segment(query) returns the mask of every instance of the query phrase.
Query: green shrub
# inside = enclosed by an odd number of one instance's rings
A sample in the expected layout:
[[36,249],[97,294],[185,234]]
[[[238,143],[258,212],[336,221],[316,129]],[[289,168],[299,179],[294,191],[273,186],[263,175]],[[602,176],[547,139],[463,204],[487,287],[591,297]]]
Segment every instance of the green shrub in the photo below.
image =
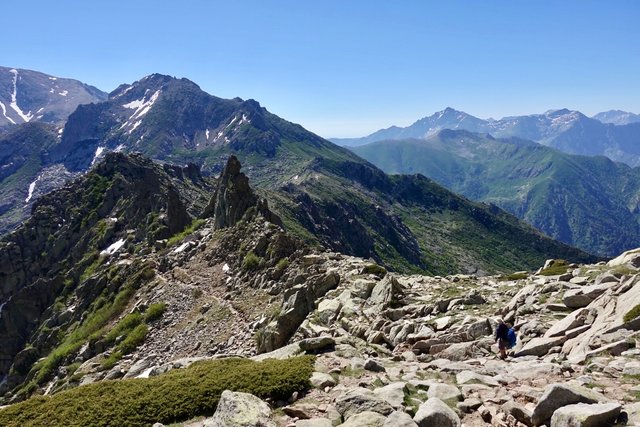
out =
[[132,330],[120,344],[118,344],[117,349],[124,354],[130,353],[136,349],[139,345],[143,343],[146,336],[148,332],[148,327],[144,324],[140,324]]
[[203,219],[196,219],[191,222],[191,224],[181,232],[169,238],[167,242],[167,246],[172,246],[179,242],[205,224],[206,221]]
[[113,328],[109,332],[105,337],[104,340],[107,345],[114,343],[117,337],[124,335],[128,335],[131,330],[132,330],[142,323],[142,316],[139,312],[135,312],[127,315]]
[[635,319],[640,316],[640,304],[639,304],[635,306],[624,315],[623,317],[624,323],[629,322]]
[[144,320],[146,323],[150,323],[158,319],[163,315],[166,310],[166,303],[156,303],[150,305],[145,312],[144,316]]
[[210,415],[214,412],[221,394],[225,390],[241,391],[254,394],[259,397],[285,400],[294,392],[310,388],[309,380],[314,366],[314,359],[311,355],[283,360],[269,360],[258,362],[245,359],[226,359],[195,363],[188,368],[171,371],[166,374],[145,379],[132,379],[113,381],[103,381],[60,392],[50,396],[38,396],[0,410],[0,425],[8,427],[51,426],[75,427],[80,426],[148,426],[157,422],[168,424],[197,417]]
[[283,271],[288,267],[289,263],[289,262],[288,258],[281,258],[277,263],[275,267],[276,269],[277,270],[281,272]]
[[242,263],[242,269],[246,271],[253,271],[258,269],[260,265],[261,261],[261,260],[253,251],[249,251],[245,256]]

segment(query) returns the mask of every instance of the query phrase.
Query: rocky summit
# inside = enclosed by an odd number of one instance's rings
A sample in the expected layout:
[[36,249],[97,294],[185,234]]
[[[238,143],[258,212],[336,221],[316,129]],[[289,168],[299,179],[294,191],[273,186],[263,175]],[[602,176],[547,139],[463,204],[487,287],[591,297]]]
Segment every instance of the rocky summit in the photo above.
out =
[[[111,153],[89,175],[38,200],[31,220],[0,243],[0,365],[2,404],[0,426],[95,425],[107,418],[115,425],[252,426],[312,427],[317,426],[592,426],[640,424],[640,350],[636,349],[640,332],[640,250],[629,251],[606,263],[579,264],[557,259],[549,260],[536,271],[488,276],[461,274],[443,276],[394,274],[370,259],[346,255],[307,243],[287,231],[264,199],[252,191],[237,159],[231,156],[218,179],[203,178],[194,166],[183,168],[157,164],[141,156]],[[514,324],[518,342],[503,361],[499,356],[494,337],[499,319]]]

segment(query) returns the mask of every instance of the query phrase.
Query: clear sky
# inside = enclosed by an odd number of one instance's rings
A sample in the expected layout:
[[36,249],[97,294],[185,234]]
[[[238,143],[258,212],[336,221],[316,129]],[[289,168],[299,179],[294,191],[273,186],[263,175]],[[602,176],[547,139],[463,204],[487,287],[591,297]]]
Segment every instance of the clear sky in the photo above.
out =
[[404,125],[449,106],[483,118],[536,113],[558,108],[578,109],[589,115],[612,108],[640,113],[640,0],[595,1],[587,0],[538,1],[316,0],[179,0],[67,0],[3,1],[0,52],[0,65],[38,70],[53,75],[76,78],[106,91],[155,72],[192,79],[208,92],[221,97],[254,98],[271,111],[326,137],[360,136],[393,124]]

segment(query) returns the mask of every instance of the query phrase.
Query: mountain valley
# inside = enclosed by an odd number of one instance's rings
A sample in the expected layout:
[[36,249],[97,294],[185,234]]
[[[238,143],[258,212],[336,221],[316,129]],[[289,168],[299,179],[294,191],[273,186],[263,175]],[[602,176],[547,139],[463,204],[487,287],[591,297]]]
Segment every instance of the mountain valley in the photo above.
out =
[[426,139],[388,140],[356,147],[352,150],[388,173],[421,173],[450,189],[472,199],[499,206],[554,238],[592,253],[610,256],[640,246],[640,232],[637,202],[640,195],[640,169],[613,162],[604,157],[591,157],[565,154],[557,150],[517,138],[494,138],[490,135],[460,131],[444,130]]

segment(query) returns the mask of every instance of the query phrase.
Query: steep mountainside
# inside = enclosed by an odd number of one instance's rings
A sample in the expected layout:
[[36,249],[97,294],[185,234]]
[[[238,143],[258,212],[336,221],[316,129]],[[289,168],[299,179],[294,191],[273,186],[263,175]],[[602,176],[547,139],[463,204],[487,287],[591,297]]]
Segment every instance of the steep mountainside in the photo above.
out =
[[515,139],[495,139],[489,135],[472,133],[465,131],[441,131],[438,135],[422,140],[383,141],[354,148],[355,152],[378,166],[388,173],[422,173],[449,188],[470,198],[499,206],[555,238],[594,253],[612,255],[640,245],[639,207],[640,195],[640,170],[600,157],[590,157],[571,155],[525,140]]
[[60,125],[64,123],[69,115],[75,110],[78,105],[98,102],[106,100],[107,94],[93,87],[72,79],[54,77],[43,73],[29,70],[0,67],[0,130],[4,127],[30,122],[39,121]]
[[207,94],[191,81],[155,74],[116,89],[106,102],[81,106],[69,117],[59,142],[48,150],[50,162],[74,173],[86,171],[108,151],[141,152],[155,159],[178,164],[195,163],[206,173],[218,173],[232,152],[245,166],[247,174],[272,202],[273,207],[291,231],[327,248],[374,259],[392,268],[405,271],[418,270],[440,273],[455,271],[484,272],[532,267],[551,255],[582,260],[591,259],[585,254],[546,239],[530,228],[494,208],[471,203],[448,192],[431,181],[418,176],[391,178],[354,154],[270,113],[255,101],[225,100]]
[[395,127],[381,130],[363,138],[339,139],[332,140],[340,145],[355,146],[388,139],[427,138],[443,129],[464,130],[473,132],[488,133],[495,137],[516,137],[535,141],[571,154],[596,155],[604,155],[615,161],[623,162],[633,166],[640,166],[640,124],[632,123],[618,126],[587,117],[580,112],[564,109],[547,111],[543,114],[507,117],[497,120],[482,120],[461,112],[448,108],[431,116],[419,120],[407,128]]
[[58,141],[58,129],[53,125],[34,122],[12,127],[10,131],[0,137],[0,234],[4,234],[10,231],[30,214],[32,205],[38,197],[62,186],[69,179],[75,175],[67,171],[62,164],[52,163],[49,156],[49,151]]

